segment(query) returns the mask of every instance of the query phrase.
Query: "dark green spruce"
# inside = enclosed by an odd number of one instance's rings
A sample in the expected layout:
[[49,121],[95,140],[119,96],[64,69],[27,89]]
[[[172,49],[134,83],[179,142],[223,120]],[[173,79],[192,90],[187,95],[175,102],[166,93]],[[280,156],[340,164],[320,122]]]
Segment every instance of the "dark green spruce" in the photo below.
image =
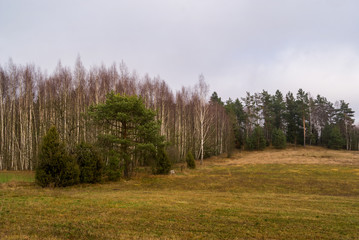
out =
[[44,137],[41,144],[40,149],[38,160],[38,165],[36,169],[36,173],[35,177],[38,184],[43,187],[51,186],[58,187],[63,187],[73,185],[78,183],[79,181],[80,170],[74,158],[69,155],[66,151],[65,145],[60,141],[59,134],[54,126],[49,129],[47,133]]

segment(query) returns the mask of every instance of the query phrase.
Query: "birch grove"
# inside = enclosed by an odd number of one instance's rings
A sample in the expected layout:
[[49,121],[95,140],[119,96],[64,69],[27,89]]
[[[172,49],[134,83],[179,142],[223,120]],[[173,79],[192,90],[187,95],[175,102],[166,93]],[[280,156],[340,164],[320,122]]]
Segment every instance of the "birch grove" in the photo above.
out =
[[[65,67],[59,62],[54,72],[48,75],[33,65],[22,66],[14,64],[11,60],[6,64],[0,67],[0,169],[17,170],[32,170],[36,167],[38,150],[42,137],[51,126],[55,125],[59,132],[61,138],[70,148],[83,141],[95,144],[97,130],[87,116],[88,106],[103,102],[110,91],[128,95],[139,95],[147,107],[156,111],[158,119],[161,123],[161,133],[168,143],[167,150],[173,162],[183,161],[188,151],[195,153],[199,159],[215,154],[221,154],[226,150],[229,143],[224,140],[225,136],[230,135],[230,129],[224,127],[229,120],[223,106],[218,106],[214,108],[206,98],[208,88],[203,79],[199,81],[199,88],[183,87],[180,91],[173,92],[166,83],[159,76],[151,78],[148,74],[141,78],[134,70],[131,74],[123,62],[107,67],[103,65],[99,67],[96,66],[86,70],[78,56],[74,68]],[[221,134],[212,134],[219,131],[219,126]],[[207,89],[202,89],[203,85]]]

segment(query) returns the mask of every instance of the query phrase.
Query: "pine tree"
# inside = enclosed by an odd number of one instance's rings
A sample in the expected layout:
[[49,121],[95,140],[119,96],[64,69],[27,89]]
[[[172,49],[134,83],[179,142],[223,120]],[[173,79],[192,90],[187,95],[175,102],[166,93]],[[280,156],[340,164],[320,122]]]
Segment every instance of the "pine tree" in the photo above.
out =
[[274,127],[278,129],[284,129],[284,120],[285,104],[282,93],[281,93],[278,89],[273,97],[273,104],[274,122]]
[[262,114],[264,122],[263,128],[266,141],[270,143],[272,140],[272,135],[274,124],[274,111],[273,98],[268,92],[263,90],[261,94],[262,110]]
[[350,138],[352,130],[353,130],[354,116],[354,111],[349,107],[349,103],[345,103],[342,99],[339,104],[340,105],[338,109],[336,109],[336,122],[340,129],[339,129],[341,133],[345,138],[346,148],[346,150],[350,150],[351,144],[352,139]]
[[289,92],[286,96],[286,110],[285,114],[286,124],[287,125],[286,130],[286,137],[288,142],[292,143],[297,144],[298,136],[298,135],[300,131],[299,127],[301,123],[300,114],[299,116],[297,103],[293,95],[293,93]]
[[213,93],[210,98],[210,102],[215,103],[219,103],[217,104],[223,105],[223,103],[221,99],[222,98],[218,96],[217,92],[213,92]]
[[115,160],[119,155],[119,161],[124,171],[124,177],[129,179],[135,166],[147,156],[156,154],[156,147],[162,145],[164,141],[162,136],[160,136],[160,123],[155,120],[155,112],[146,108],[141,99],[135,95],[133,96],[128,96],[117,94],[112,92],[107,95],[106,103],[95,105],[90,107],[89,112],[90,115],[99,128],[102,128],[102,132],[98,139],[101,141],[106,141],[106,147],[110,148],[113,153],[112,160]]
[[[243,106],[239,99],[237,98],[234,102],[230,99],[226,101],[226,105],[225,108],[230,118],[230,120],[233,120],[232,124],[232,128],[234,133],[235,145],[236,148],[240,148],[244,146],[245,138],[245,127],[246,115],[243,109]],[[233,114],[234,115],[234,119],[232,119]]]

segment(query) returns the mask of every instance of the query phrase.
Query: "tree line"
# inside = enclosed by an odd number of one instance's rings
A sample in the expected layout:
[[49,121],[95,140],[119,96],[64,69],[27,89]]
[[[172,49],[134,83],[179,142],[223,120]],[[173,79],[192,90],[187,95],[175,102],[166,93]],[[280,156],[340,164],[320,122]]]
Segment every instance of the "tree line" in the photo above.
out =
[[[354,126],[354,112],[345,101],[341,100],[333,104],[321,95],[314,97],[300,88],[296,94],[288,92],[285,96],[278,90],[272,95],[266,91],[252,94],[248,93],[240,99],[223,101],[215,92],[209,97],[209,87],[206,83],[203,75],[199,75],[198,83],[191,87],[184,87],[174,93],[160,77],[140,76],[135,71],[130,72],[124,63],[114,64],[108,67],[103,65],[85,69],[79,57],[72,69],[63,65],[59,62],[55,70],[50,74],[42,71],[34,65],[30,64],[24,66],[15,64],[11,60],[0,68],[0,169],[23,170],[31,170],[36,168],[41,140],[51,126],[55,126],[61,139],[66,145],[67,150],[75,149],[81,142],[94,143],[98,141],[98,135],[108,130],[94,123],[94,119],[90,115],[90,106],[95,106],[105,102],[107,96],[111,91],[124,96],[139,96],[146,108],[154,111],[156,121],[160,121],[159,132],[166,142],[166,153],[173,162],[184,162],[189,152],[202,163],[204,158],[226,152],[230,153],[233,148],[259,149],[277,142],[276,136],[284,136],[287,143],[305,145],[320,145],[338,149],[359,150],[359,134],[358,127]],[[137,160],[132,162],[131,170],[146,162]]]
[[[320,95],[314,97],[309,93],[300,88],[297,93],[288,92],[285,96],[278,90],[272,95],[264,90],[260,93],[251,94],[247,92],[246,96],[234,101],[230,99],[224,103],[218,96],[217,93],[212,93],[211,100],[223,105],[234,119],[233,126],[236,146],[239,148],[257,149],[272,145],[278,135],[284,135],[286,142],[297,145],[315,145],[327,147],[335,149],[359,150],[359,127],[354,125],[354,112],[344,100],[337,101],[334,104],[325,97]],[[260,145],[263,147],[250,147],[253,138],[258,140],[256,145]]]
[[[108,94],[112,91],[124,96],[139,96],[147,109],[155,111],[155,120],[160,122],[159,132],[166,142],[166,151],[172,161],[177,162],[184,161],[188,152],[192,152],[195,158],[203,161],[203,158],[227,152],[232,145],[233,134],[231,120],[224,106],[217,103],[208,101],[209,86],[205,83],[204,76],[200,74],[197,85],[190,87],[184,87],[174,93],[160,77],[151,78],[148,74],[141,78],[135,71],[130,72],[124,63],[112,65],[108,67],[102,65],[85,69],[79,57],[73,69],[64,66],[59,62],[53,73],[49,74],[30,64],[24,66],[15,64],[10,60],[6,65],[0,67],[0,169],[23,170],[31,170],[36,168],[40,145],[43,137],[51,126],[55,126],[59,134],[60,139],[65,143],[67,150],[75,149],[77,145],[83,142],[90,143],[97,142],[99,133],[106,130],[93,123],[93,119],[89,115],[89,106],[104,103]],[[139,160],[136,164],[143,164]]]

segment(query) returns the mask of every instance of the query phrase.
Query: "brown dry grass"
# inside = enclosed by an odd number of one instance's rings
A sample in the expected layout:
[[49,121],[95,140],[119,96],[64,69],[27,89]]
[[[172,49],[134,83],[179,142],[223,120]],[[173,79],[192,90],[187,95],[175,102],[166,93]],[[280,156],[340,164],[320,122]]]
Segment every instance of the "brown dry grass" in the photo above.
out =
[[255,151],[251,152],[245,151],[235,151],[230,159],[223,156],[213,157],[206,161],[206,165],[227,165],[260,164],[323,164],[346,165],[359,165],[359,152],[355,151],[336,150],[332,150],[320,147],[308,146],[304,148],[300,146],[298,147],[291,146],[284,150],[279,150],[271,148],[267,149],[264,151]]
[[43,189],[34,185],[16,185],[0,188],[0,239],[143,239],[359,239],[359,175],[358,154],[351,152],[332,151],[320,148],[291,148],[279,151],[271,149],[260,152],[237,152],[230,158],[214,157],[205,161],[205,165],[193,170],[186,169],[171,176],[158,176],[139,174],[132,180],[106,184],[86,185],[55,189],[47,188]]

